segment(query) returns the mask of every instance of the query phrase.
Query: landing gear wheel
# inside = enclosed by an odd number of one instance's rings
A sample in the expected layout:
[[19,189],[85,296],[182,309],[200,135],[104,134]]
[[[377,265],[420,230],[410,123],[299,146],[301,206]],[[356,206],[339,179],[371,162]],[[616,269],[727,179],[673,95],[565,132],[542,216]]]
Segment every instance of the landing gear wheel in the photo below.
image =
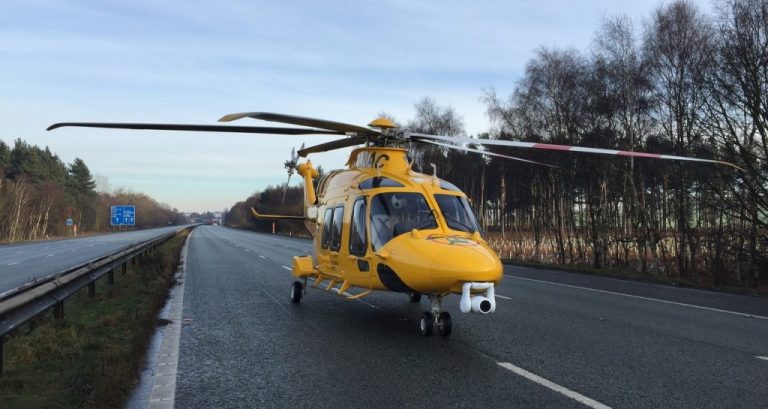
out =
[[452,320],[450,314],[447,312],[441,312],[438,317],[437,325],[439,334],[443,337],[447,337],[450,336],[452,329]]
[[291,293],[291,299],[292,303],[297,304],[299,303],[302,297],[303,293],[303,289],[304,287],[300,281],[295,281],[292,286]]
[[415,303],[419,303],[421,300],[421,294],[419,293],[411,293],[410,292],[409,297],[410,302]]
[[432,334],[434,325],[434,315],[430,312],[423,312],[421,316],[419,324],[420,326],[420,332],[422,336],[429,336]]

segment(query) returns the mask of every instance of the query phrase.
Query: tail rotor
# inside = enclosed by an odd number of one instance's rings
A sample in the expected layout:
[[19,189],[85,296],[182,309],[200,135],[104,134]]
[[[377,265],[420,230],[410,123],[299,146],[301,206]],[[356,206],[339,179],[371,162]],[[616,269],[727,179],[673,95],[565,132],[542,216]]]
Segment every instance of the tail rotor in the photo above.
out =
[[[290,181],[292,176],[297,169],[298,162],[299,156],[295,149],[296,148],[292,148],[289,160],[284,162],[284,166],[287,171],[288,175],[288,179],[285,185],[284,193],[282,199],[282,203],[285,203],[286,196],[289,186]],[[304,144],[302,144],[301,149],[304,149]]]

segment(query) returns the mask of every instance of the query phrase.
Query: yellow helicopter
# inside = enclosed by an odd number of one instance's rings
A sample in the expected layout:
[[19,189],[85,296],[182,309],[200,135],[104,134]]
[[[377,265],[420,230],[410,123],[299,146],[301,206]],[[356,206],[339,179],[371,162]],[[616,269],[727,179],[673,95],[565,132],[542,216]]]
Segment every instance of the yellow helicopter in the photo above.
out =
[[[292,273],[297,279],[291,287],[291,301],[298,304],[309,285],[353,299],[358,299],[378,290],[406,293],[412,302],[419,302],[423,294],[429,298],[431,309],[423,312],[419,321],[420,334],[430,336],[435,328],[445,338],[452,333],[451,315],[441,307],[443,298],[451,294],[460,294],[459,308],[462,313],[490,314],[496,310],[494,290],[504,275],[499,258],[484,239],[465,194],[454,185],[437,177],[435,165],[431,175],[413,171],[406,147],[408,143],[425,143],[539,165],[551,166],[534,161],[472,148],[468,144],[500,146],[715,163],[736,166],[722,161],[639,152],[500,140],[490,140],[422,134],[399,130],[390,119],[378,118],[365,127],[318,119],[272,113],[248,112],[227,115],[218,120],[222,122],[251,118],[302,126],[302,128],[205,125],[127,123],[56,123],[47,130],[68,126],[158,130],[205,131],[300,135],[344,135],[341,139],[294,151],[285,165],[290,175],[296,172],[304,179],[304,216],[293,216],[261,214],[255,209],[251,209],[254,216],[261,219],[303,221],[313,237],[314,255],[293,257]],[[312,181],[320,175],[309,160],[299,163],[299,159],[311,154],[363,144],[351,152],[346,169],[331,171],[319,179],[316,191]]]

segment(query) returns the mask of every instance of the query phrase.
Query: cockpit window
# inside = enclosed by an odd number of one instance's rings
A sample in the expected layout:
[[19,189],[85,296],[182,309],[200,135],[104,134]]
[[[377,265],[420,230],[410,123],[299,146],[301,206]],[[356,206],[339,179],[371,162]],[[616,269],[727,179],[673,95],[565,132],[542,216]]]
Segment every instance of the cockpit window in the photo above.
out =
[[343,206],[338,206],[333,211],[333,215],[331,227],[330,246],[329,246],[332,251],[337,251],[340,249],[341,241],[341,233],[342,229],[344,208]]
[[384,177],[373,177],[363,181],[359,185],[359,189],[363,190],[368,189],[390,187],[404,187],[404,185],[392,179]]
[[457,187],[451,183],[444,180],[440,180],[439,185],[440,183],[440,188],[446,190],[460,192],[461,190]]
[[436,194],[435,198],[449,228],[453,230],[462,231],[473,233],[479,230],[477,222],[465,197],[460,196]]
[[433,212],[423,195],[419,193],[383,193],[372,197],[370,204],[370,213],[371,243],[374,251],[378,250],[394,237],[414,229],[429,229],[438,227]]

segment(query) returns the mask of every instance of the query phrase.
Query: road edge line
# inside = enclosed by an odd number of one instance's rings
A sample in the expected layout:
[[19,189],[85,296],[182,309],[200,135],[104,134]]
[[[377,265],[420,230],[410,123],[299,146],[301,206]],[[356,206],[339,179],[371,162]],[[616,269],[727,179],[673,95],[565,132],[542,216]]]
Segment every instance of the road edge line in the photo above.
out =
[[168,320],[171,321],[165,328],[162,342],[159,350],[157,362],[154,371],[154,379],[152,383],[152,389],[147,404],[147,408],[158,409],[173,409],[175,405],[175,398],[182,319],[184,291],[188,256],[188,245],[194,231],[193,229],[186,239],[181,254],[182,258],[180,272],[175,275],[177,282],[176,293],[169,302],[169,309]]
[[518,367],[508,362],[497,362],[498,365],[518,375],[574,400],[582,404],[595,409],[611,409],[611,407],[594,400],[560,385]]
[[617,292],[592,288],[568,284],[554,282],[543,280],[534,279],[505,274],[505,277],[528,281],[548,284],[572,288],[620,296],[657,302],[700,309],[729,314],[750,318],[768,320],[768,317],[764,316],[733,311],[679,302],[655,298]]

